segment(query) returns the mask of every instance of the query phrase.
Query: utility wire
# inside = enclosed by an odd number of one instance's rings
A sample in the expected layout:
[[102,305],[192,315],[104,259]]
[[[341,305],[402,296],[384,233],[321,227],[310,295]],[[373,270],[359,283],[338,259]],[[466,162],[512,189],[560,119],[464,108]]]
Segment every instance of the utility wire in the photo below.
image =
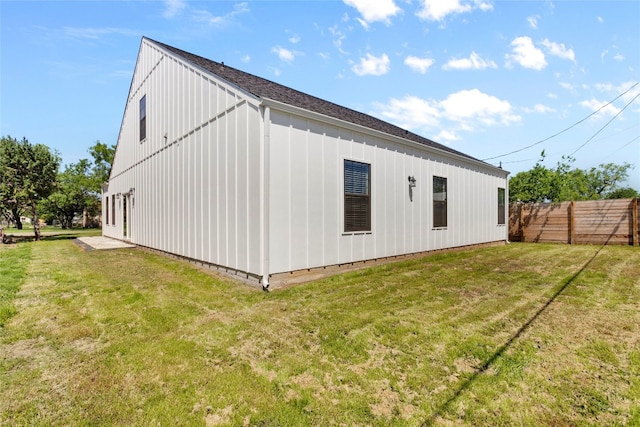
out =
[[604,125],[593,135],[586,141],[570,154],[569,157],[573,157],[574,154],[581,149],[586,145],[592,140],[614,120],[631,104],[639,97],[640,97],[640,93],[639,93],[633,98]]
[[[594,112],[565,129],[558,132],[550,136],[525,147],[512,151],[508,153],[488,158],[483,159],[481,160],[486,161],[491,160],[503,157],[520,152],[547,141],[564,133],[590,118],[617,100],[621,97],[629,92],[637,86],[640,82],[636,82],[636,83],[629,88],[629,89],[622,93],[611,101],[605,104],[595,111]],[[637,98],[637,95],[631,102]]]

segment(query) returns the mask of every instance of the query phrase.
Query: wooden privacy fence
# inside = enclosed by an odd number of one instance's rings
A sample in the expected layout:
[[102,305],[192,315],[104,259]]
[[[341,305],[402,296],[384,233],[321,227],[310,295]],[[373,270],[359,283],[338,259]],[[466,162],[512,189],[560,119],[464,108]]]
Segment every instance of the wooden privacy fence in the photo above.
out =
[[553,203],[537,203],[533,204],[515,203],[510,205],[509,226],[509,240],[513,241],[534,242],[554,242],[574,244],[608,244],[631,245],[636,246],[640,244],[640,220],[638,214],[638,198],[630,199],[600,200]]

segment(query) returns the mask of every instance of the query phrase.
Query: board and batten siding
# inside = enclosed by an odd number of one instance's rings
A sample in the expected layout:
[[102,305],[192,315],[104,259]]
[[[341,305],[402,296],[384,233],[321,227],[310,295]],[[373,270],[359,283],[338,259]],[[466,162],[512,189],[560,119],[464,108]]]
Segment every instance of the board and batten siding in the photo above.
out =
[[[117,194],[115,225],[110,211],[110,223],[104,225],[102,234],[151,248],[245,272],[261,273],[260,233],[261,187],[261,118],[257,100],[235,87],[160,49],[143,38],[123,118],[110,180],[103,194],[105,198]],[[139,101],[146,94],[146,138],[140,142]],[[123,229],[124,199],[128,204],[126,237]]]
[[[450,156],[432,149],[412,146],[383,136],[351,129],[272,108],[270,116],[270,147],[269,240],[270,274],[475,244],[507,240],[507,225],[498,225],[498,188],[507,188],[507,173],[480,163]],[[344,233],[344,163],[345,159],[371,164],[371,190],[372,230],[368,233]],[[448,221],[446,229],[433,229],[433,176],[447,177]],[[417,185],[413,189],[413,201],[409,196],[408,176],[415,177]]]

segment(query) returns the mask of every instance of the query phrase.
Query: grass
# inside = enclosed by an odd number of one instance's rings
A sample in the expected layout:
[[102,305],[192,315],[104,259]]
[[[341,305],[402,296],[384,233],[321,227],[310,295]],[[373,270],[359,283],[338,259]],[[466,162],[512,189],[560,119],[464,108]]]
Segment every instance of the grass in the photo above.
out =
[[135,249],[84,252],[67,239],[49,239],[0,247],[1,288],[14,308],[0,332],[0,425],[351,425],[639,425],[640,421],[640,254],[639,248],[521,244],[444,254],[353,272],[267,294],[199,270],[184,263]]

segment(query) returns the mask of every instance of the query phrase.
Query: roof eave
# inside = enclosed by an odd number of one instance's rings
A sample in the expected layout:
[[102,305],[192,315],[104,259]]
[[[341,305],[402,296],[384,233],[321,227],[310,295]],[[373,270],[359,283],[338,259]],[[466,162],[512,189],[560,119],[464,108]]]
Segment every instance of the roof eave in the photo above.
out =
[[338,127],[345,128],[372,136],[392,141],[408,147],[428,152],[455,159],[459,161],[492,170],[501,174],[508,175],[508,171],[485,162],[469,157],[456,154],[449,151],[433,147],[364,126],[298,107],[269,98],[261,97],[262,105],[274,108],[281,111],[298,115],[312,119],[330,123]]

